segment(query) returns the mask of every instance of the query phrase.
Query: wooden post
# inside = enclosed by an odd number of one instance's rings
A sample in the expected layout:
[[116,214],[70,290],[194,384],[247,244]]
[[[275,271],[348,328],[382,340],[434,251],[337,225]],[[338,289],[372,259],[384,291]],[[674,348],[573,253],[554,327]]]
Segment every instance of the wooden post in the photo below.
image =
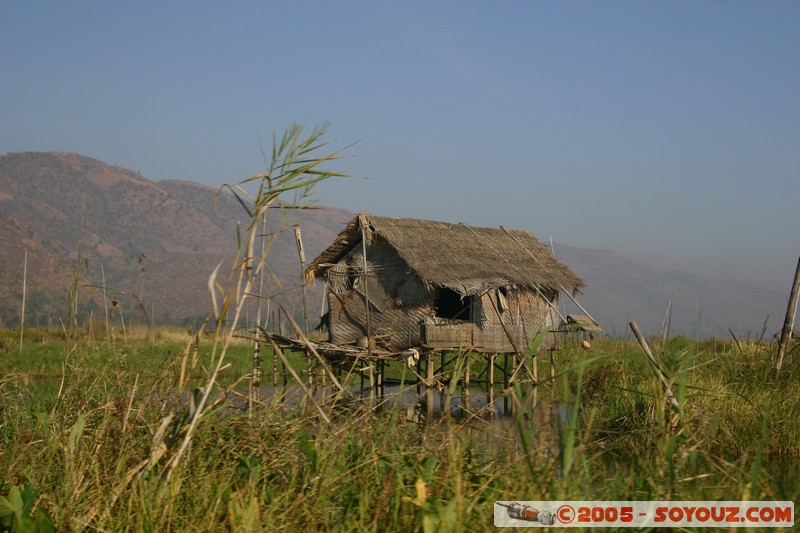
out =
[[110,320],[107,297],[106,288],[106,283],[104,271],[104,266],[102,260],[100,263],[101,271],[101,275],[103,295],[105,315],[105,319],[107,347],[110,349],[111,345],[111,337]]
[[791,290],[783,327],[779,343],[776,367],[774,374],[774,379],[778,379],[781,371],[785,354],[786,348],[791,337],[798,301],[798,297],[800,294],[800,258],[798,258],[798,262]]
[[418,395],[421,393],[422,378],[421,376],[427,371],[424,369],[425,361],[421,359],[419,361],[419,365],[420,371],[417,375],[416,391]]
[[429,424],[432,421],[434,412],[435,391],[434,388],[434,355],[432,351],[428,351],[426,355],[426,369],[427,373],[426,386],[426,401],[427,405],[426,414],[426,420]]
[[19,349],[19,353],[22,353],[23,347],[23,338],[25,319],[26,294],[27,274],[27,249],[24,253],[23,278],[22,297],[20,328]]
[[494,411],[494,369],[496,354],[490,354],[489,357],[488,382],[488,395],[490,408],[490,412],[493,413]]
[[426,368],[427,372],[426,387],[430,389],[434,387],[434,355],[432,351],[428,351],[426,355],[427,363]]
[[300,274],[302,293],[304,324],[304,334],[308,336],[308,323],[306,297],[305,270],[305,264],[306,260],[305,255],[300,226],[295,226],[294,231],[300,264]]
[[277,387],[278,381],[278,373],[277,360],[278,356],[273,349],[272,362],[272,379],[273,387]]
[[378,368],[377,383],[378,395],[381,399],[383,397],[384,389],[384,361],[377,361]]
[[375,363],[373,361],[369,361],[369,402],[371,407],[374,406],[375,394],[375,376],[374,367]]
[[264,271],[263,264],[265,260],[264,239],[266,231],[266,216],[263,215],[261,221],[261,232],[259,236],[259,282],[257,304],[254,332],[253,374],[251,381],[251,397],[250,395],[251,411],[253,401],[258,399],[260,391],[261,375],[261,352],[260,343],[261,334],[260,329],[262,325],[261,321],[262,315],[262,300],[264,280]]
[[260,364],[261,358],[260,345],[260,341],[256,340],[254,344],[253,361],[253,368],[251,382],[250,409],[252,410],[253,402],[259,400],[259,395],[261,371]]
[[471,352],[468,352],[465,357],[466,357],[464,372],[463,390],[462,399],[462,406],[466,413],[469,411],[470,397],[470,368],[469,361]]

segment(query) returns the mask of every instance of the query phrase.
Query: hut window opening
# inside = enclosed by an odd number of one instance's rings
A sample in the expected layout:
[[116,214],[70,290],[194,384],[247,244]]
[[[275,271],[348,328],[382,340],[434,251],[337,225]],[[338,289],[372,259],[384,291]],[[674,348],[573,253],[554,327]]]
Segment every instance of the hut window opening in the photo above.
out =
[[447,287],[438,289],[436,294],[435,317],[466,321],[471,320],[472,297],[467,297],[463,298],[459,293]]

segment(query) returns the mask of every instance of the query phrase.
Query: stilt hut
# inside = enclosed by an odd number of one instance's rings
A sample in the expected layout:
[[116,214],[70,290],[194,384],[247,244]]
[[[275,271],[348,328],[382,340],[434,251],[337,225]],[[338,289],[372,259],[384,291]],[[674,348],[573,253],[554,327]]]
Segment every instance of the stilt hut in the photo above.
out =
[[392,218],[361,214],[352,220],[329,247],[318,256],[305,272],[307,283],[319,278],[325,280],[328,312],[326,318],[331,342],[338,345],[372,343],[385,350],[404,350],[409,348],[450,349],[468,348],[488,353],[523,353],[538,333],[557,324],[556,307],[560,291],[575,291],[584,284],[570,269],[557,261],[548,249],[527,231],[479,227],[407,218]]

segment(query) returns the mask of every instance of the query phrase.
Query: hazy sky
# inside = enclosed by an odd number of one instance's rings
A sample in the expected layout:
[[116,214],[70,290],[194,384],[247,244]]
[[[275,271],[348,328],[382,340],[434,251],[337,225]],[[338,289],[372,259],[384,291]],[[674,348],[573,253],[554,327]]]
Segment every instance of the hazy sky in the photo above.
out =
[[612,249],[659,270],[677,269],[738,279],[788,292],[800,247],[800,2],[619,2],[453,1],[109,2],[5,0],[0,3],[0,152],[68,150],[136,170],[149,179],[189,179],[217,186],[263,171],[260,145],[270,148],[272,135],[294,121],[330,122],[335,147],[358,141],[337,169],[371,179],[331,182],[320,188],[320,203],[389,216],[404,216],[529,229],[542,239],[583,247]]

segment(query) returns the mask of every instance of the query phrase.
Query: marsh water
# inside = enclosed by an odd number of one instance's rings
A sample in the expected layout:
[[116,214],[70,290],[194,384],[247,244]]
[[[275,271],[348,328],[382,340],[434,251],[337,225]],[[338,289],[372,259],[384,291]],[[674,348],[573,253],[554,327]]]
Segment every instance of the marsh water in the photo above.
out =
[[[503,390],[502,386],[479,385],[429,388],[417,383],[406,384],[388,382],[382,386],[375,388],[355,386],[347,388],[348,408],[356,409],[368,407],[377,411],[394,413],[401,422],[417,424],[421,435],[434,436],[445,428],[444,421],[456,422],[459,431],[479,447],[509,446],[518,450],[523,430],[527,434],[528,444],[543,458],[555,458],[559,456],[564,432],[575,426],[570,420],[581,415],[580,410],[558,398],[549,386],[538,388],[529,386]],[[772,478],[779,491],[790,494],[800,481],[800,457],[765,457],[762,463],[764,473]],[[310,408],[308,394],[299,386],[290,384],[274,386],[270,384],[261,386],[259,393],[261,403],[281,404],[289,410]],[[315,402],[325,402],[336,395],[336,390],[330,386],[317,385],[306,389]],[[244,398],[247,391],[241,391]]]

